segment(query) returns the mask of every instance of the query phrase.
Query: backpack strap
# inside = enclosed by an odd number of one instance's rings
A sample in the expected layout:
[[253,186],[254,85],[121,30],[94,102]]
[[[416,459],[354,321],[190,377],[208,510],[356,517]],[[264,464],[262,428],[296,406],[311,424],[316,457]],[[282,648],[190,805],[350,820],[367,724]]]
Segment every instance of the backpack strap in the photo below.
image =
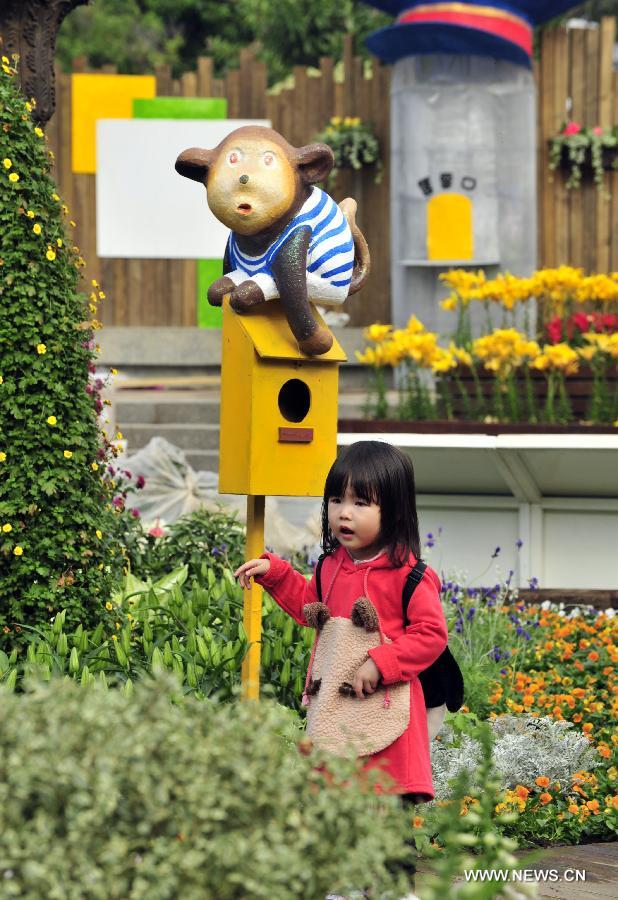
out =
[[316,586],[318,600],[322,602],[321,571],[324,560],[328,554],[324,552],[318,559],[315,570]]
[[427,568],[427,564],[423,561],[419,559],[409,573],[404,584],[402,595],[402,607],[404,623],[406,627],[409,621],[407,613],[409,602],[411,597],[418,585],[421,581]]

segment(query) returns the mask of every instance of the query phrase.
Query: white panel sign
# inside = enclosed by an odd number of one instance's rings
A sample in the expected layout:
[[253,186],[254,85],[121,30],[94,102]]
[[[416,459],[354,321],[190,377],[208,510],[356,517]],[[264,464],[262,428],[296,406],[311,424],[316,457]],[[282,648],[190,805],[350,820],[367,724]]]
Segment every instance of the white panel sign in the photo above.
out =
[[237,127],[250,124],[271,126],[268,120],[160,120],[144,119],[108,120],[97,121],[97,168],[96,183],[97,253],[99,257],[126,258],[223,258],[229,230],[213,216],[207,204],[205,189],[196,182],[181,176],[174,169],[175,160],[182,151],[191,147],[212,148]]

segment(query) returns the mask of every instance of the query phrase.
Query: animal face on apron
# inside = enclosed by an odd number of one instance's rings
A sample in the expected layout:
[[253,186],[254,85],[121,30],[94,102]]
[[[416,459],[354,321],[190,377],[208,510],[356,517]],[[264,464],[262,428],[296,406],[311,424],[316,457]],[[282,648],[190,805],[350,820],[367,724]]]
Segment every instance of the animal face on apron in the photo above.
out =
[[351,685],[357,670],[367,659],[368,651],[382,643],[392,643],[381,632],[377,611],[369,599],[361,597],[354,604],[350,618],[332,616],[327,606],[320,602],[304,605],[304,614],[309,625],[317,630],[316,642],[306,691],[307,699],[307,733],[316,745],[337,755],[346,755],[353,751],[356,756],[371,755],[391,745],[407,729],[410,718],[410,684],[405,682],[387,687],[379,684],[375,692],[362,700],[358,699]]

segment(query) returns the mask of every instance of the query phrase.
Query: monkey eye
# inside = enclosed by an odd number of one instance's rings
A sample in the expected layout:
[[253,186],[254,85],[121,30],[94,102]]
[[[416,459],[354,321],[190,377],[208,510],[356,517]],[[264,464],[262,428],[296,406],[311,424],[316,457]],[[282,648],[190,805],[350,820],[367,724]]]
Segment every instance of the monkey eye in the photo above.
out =
[[241,160],[242,156],[241,152],[238,150],[233,150],[228,153],[227,160],[228,164],[234,166],[238,164]]
[[263,161],[265,166],[270,167],[274,165],[275,161],[275,155],[271,152],[266,152],[263,156]]

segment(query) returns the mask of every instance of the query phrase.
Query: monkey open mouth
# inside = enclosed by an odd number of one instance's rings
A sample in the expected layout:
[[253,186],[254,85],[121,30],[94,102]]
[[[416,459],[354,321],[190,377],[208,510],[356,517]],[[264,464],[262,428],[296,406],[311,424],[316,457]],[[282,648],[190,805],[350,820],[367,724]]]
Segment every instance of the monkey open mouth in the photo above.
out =
[[237,211],[242,215],[247,215],[252,212],[252,206],[247,203],[242,203],[237,206]]

